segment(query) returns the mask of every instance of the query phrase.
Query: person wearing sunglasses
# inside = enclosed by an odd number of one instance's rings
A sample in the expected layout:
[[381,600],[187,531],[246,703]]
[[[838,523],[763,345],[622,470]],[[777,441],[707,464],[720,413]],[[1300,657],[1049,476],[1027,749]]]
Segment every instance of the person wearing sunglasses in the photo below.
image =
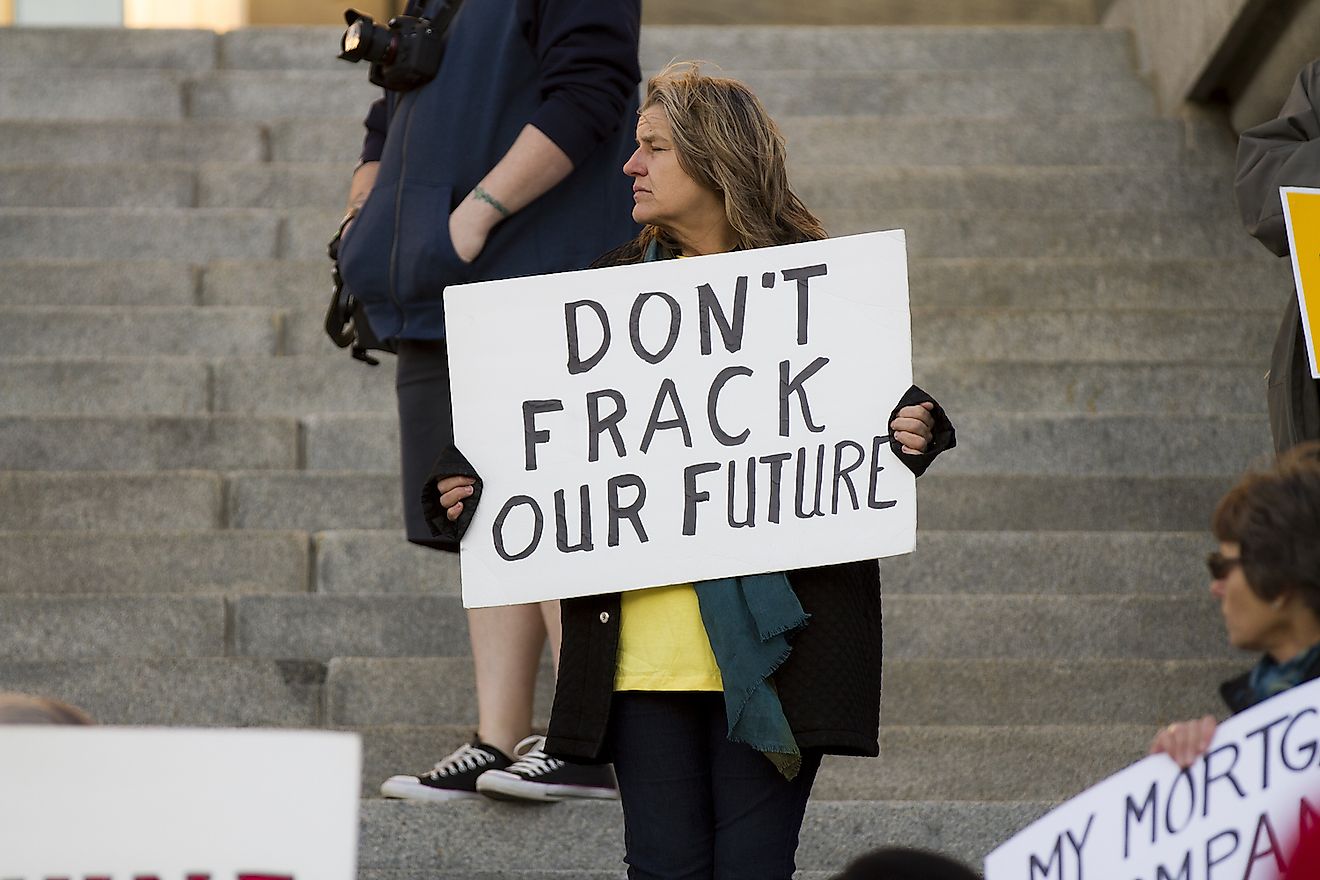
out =
[[[1210,592],[1220,603],[1229,642],[1236,648],[1264,653],[1254,669],[1220,685],[1220,693],[1231,713],[1238,713],[1292,687],[1320,677],[1320,442],[1294,447],[1272,470],[1245,475],[1219,502],[1212,517],[1212,530],[1220,548],[1206,559],[1211,577]],[[1160,731],[1152,742],[1151,753],[1166,753],[1182,767],[1189,766],[1208,750],[1217,725],[1214,715],[1172,724]]]

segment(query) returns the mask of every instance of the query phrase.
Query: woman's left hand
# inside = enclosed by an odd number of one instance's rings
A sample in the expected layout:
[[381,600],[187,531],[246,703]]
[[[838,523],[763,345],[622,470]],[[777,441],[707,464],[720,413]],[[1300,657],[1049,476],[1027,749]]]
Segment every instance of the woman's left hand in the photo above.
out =
[[892,435],[902,446],[902,450],[905,454],[920,455],[927,451],[932,441],[935,422],[932,413],[934,404],[928,401],[920,404],[901,408],[890,424]]

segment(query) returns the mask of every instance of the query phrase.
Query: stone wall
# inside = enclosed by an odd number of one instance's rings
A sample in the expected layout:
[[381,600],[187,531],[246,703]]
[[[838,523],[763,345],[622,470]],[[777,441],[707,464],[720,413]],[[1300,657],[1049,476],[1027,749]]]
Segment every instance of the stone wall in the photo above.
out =
[[1312,0],[1112,0],[1102,15],[1104,25],[1133,31],[1140,68],[1151,80],[1163,111],[1174,115],[1189,102],[1221,103],[1228,107],[1230,122],[1239,131],[1274,115],[1303,63],[1320,56],[1320,4]]

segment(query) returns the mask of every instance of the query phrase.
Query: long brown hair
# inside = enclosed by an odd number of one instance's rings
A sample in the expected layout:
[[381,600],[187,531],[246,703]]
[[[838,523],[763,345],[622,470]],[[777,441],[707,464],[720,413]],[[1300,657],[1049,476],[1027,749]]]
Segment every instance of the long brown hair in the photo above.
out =
[[[679,165],[698,184],[722,196],[727,219],[735,234],[738,250],[823,239],[828,236],[818,220],[788,185],[785,138],[756,95],[744,84],[734,79],[701,74],[697,62],[674,62],[648,81],[646,98],[640,112],[658,106],[667,113]],[[665,230],[647,225],[637,240],[643,251],[654,240],[675,251],[679,246]]]

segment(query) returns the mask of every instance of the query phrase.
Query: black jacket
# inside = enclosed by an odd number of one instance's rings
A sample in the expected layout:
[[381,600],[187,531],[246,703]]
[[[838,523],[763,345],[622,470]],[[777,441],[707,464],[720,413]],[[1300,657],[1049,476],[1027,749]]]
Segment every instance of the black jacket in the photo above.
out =
[[[799,747],[833,754],[873,756],[879,753],[878,734],[881,689],[882,623],[879,567],[876,559],[791,571],[788,579],[811,621],[794,637],[791,657],[773,676],[779,697]],[[561,602],[563,635],[556,691],[545,750],[579,762],[610,761],[604,744],[612,699],[620,626],[621,593],[566,599]],[[436,537],[456,542],[466,529],[480,496],[480,480],[457,522],[449,523],[439,502],[436,479],[451,475],[477,476],[469,463],[452,448],[439,458],[423,491],[423,509]],[[939,454],[956,446],[956,430],[941,407],[936,403],[934,440],[925,455],[907,455],[891,440],[900,460],[919,477]],[[627,245],[596,261],[595,267],[633,262],[640,258],[640,249]],[[902,407],[935,400],[914,385],[894,408],[890,421]]]
[[[1320,187],[1320,60],[1303,69],[1278,117],[1242,133],[1237,156],[1236,191],[1241,216],[1249,232],[1277,256],[1286,256],[1290,251],[1279,186]],[[1271,428],[1276,450],[1280,453],[1303,441],[1320,438],[1320,383],[1312,379],[1297,297],[1289,298],[1271,357],[1267,388]]]
[[[1250,671],[1220,684],[1220,694],[1231,713],[1236,714],[1252,707],[1259,702],[1249,683]],[[1318,656],[1305,671],[1302,679],[1302,683],[1320,679],[1320,656]]]

